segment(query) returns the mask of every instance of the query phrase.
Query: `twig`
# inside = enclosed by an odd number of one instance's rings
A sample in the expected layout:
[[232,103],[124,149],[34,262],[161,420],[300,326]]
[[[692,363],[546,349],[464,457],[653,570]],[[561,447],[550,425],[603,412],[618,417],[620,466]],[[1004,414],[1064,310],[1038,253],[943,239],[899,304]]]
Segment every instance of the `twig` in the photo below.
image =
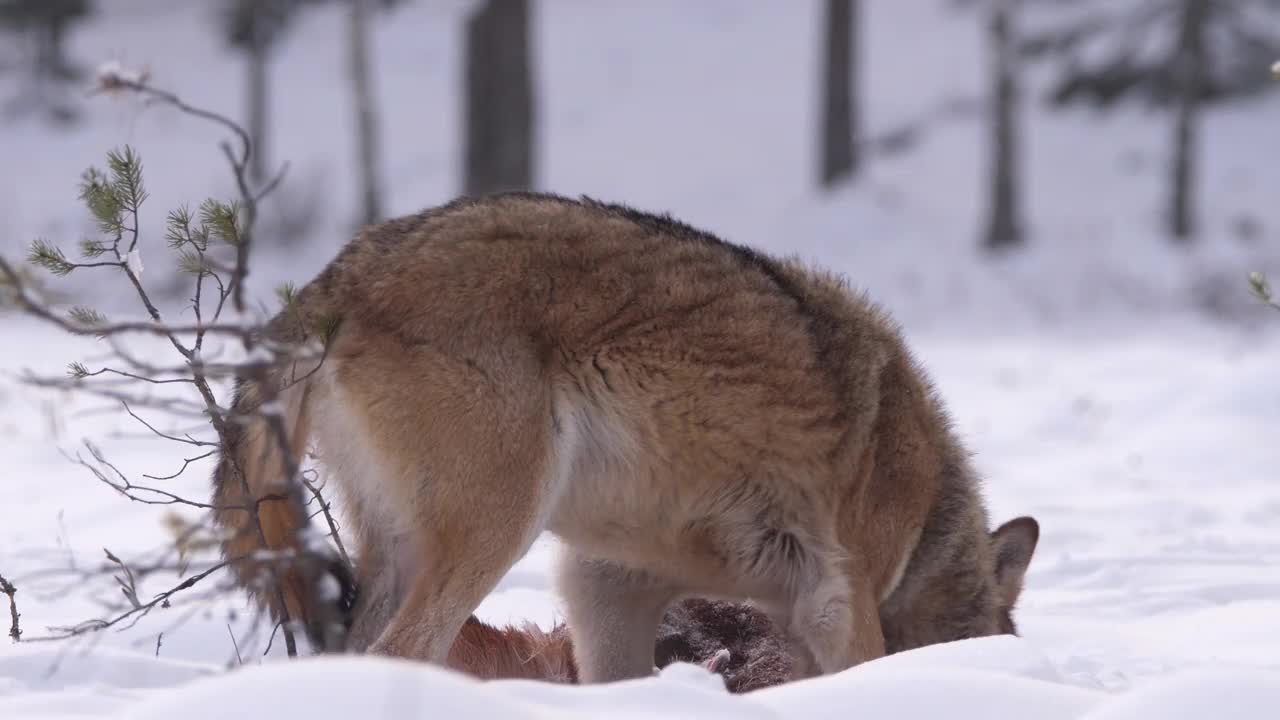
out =
[[[218,113],[189,105],[175,94],[151,86],[144,81],[115,73],[108,76],[99,76],[100,88],[107,91],[128,90],[136,92],[149,100],[167,104],[189,115],[213,122],[230,131],[237,139],[239,152],[234,152],[229,143],[222,143],[221,147],[230,164],[240,193],[245,215],[245,227],[236,245],[236,263],[231,282],[233,304],[237,312],[244,313],[243,286],[248,273],[248,259],[252,241],[251,232],[256,219],[258,202],[262,197],[249,189],[248,166],[254,149],[251,137],[247,131],[237,123]],[[271,183],[267,191],[275,186]]]
[[125,577],[114,576],[121,589],[122,593],[130,603],[133,608],[138,609],[141,604],[137,596],[136,578],[133,573],[125,563],[112,553],[107,548],[103,548],[105,554],[109,561],[114,563],[123,570]]
[[237,136],[243,147],[243,162],[247,163],[252,142],[248,133],[239,124],[220,114],[189,105],[173,93],[155,88],[139,80],[128,78],[118,74],[99,77],[99,87],[94,91],[110,91],[126,89],[138,92],[148,98],[169,104],[187,114],[217,123]]
[[[109,562],[86,569],[72,567],[43,569],[26,574],[23,579],[27,581],[39,581],[66,576],[74,579],[74,585],[81,585],[95,578],[114,573],[118,568],[115,564]],[[181,564],[170,561],[166,558],[149,563],[134,563],[132,569],[136,576],[143,578],[158,572],[181,572],[190,568],[190,563]],[[65,588],[55,588],[49,597],[54,597],[65,594]],[[173,549],[166,546],[166,552]]]
[[[139,503],[151,505],[184,505],[196,508],[209,510],[216,509],[214,505],[188,499],[162,489],[133,484],[118,468],[104,458],[100,451],[88,441],[84,441],[85,446],[96,461],[114,473],[120,480],[114,481],[101,470],[86,461],[77,454],[73,460],[86,468],[102,482],[131,500]],[[140,492],[154,495],[159,497],[146,497],[136,494]]]
[[188,378],[158,379],[135,374],[110,368],[104,368],[94,371],[88,371],[77,377],[77,379],[101,376],[104,374],[112,374],[121,376],[128,379],[153,384],[190,384],[194,381]]
[[182,467],[174,473],[166,476],[155,476],[143,473],[143,477],[153,480],[161,481],[175,479],[184,473],[191,463],[207,458],[215,454],[216,450],[212,450],[197,456],[189,458],[184,458]]
[[320,489],[303,475],[299,478],[303,485],[314,497],[321,507],[320,512],[323,516],[330,530],[330,536],[334,541],[344,562],[350,571],[354,567],[341,539],[337,524],[331,512],[331,504],[323,496]]
[[158,430],[135,413],[130,407],[128,402],[122,401],[122,404],[128,414],[155,434],[163,438],[177,442],[194,445],[198,447],[217,447],[216,443],[205,441],[200,441],[190,437],[182,438],[167,434]]
[[38,387],[75,390],[87,394],[123,403],[127,402],[134,405],[176,413],[183,413],[193,417],[207,417],[208,412],[207,406],[176,398],[161,398],[127,394],[107,387],[96,387],[91,385],[81,386],[66,378],[53,378],[41,377],[28,374],[22,378],[23,382]]
[[[28,313],[53,324],[72,334],[83,336],[96,336],[138,333],[169,338],[173,336],[200,333],[224,334],[247,340],[252,328],[233,323],[183,324],[166,324],[162,322],[124,322],[93,325],[78,323],[64,318],[52,312],[28,295],[22,280],[14,268],[4,259],[0,257],[0,274],[4,275],[18,306]],[[184,349],[184,356],[190,352]]]
[[226,627],[234,648],[238,664],[243,665],[243,660],[241,656],[237,641],[229,623],[226,626]]
[[[73,626],[49,628],[56,634],[31,638],[27,641],[40,642],[61,640],[107,629],[136,616],[135,622],[148,614],[157,606],[166,605],[170,597],[190,588],[211,574],[229,565],[232,561],[228,560],[216,564],[204,571],[188,578],[172,588],[157,595],[147,603],[142,603],[110,619],[95,619],[83,622]],[[132,623],[126,627],[132,627]]]
[[262,187],[255,196],[255,199],[260,202],[272,193],[282,182],[286,176],[290,167],[289,163],[286,160],[282,165],[277,174]]
[[14,642],[20,642],[22,634],[19,623],[20,615],[17,609],[15,596],[18,589],[2,575],[0,575],[0,593],[7,596],[9,605],[11,622],[9,631],[9,635]]
[[269,636],[267,644],[263,654],[264,657],[269,654],[277,633],[283,627],[283,621],[279,621],[274,624],[271,635]]
[[[67,457],[87,469],[100,481],[135,502],[150,505],[183,505],[202,510],[243,510],[255,513],[263,503],[288,499],[286,495],[275,493],[263,495],[256,498],[249,504],[219,505],[193,500],[162,489],[134,484],[117,466],[105,459],[101,451],[87,439],[84,444],[94,460],[112,472],[119,480],[112,480],[106,473],[90,464],[77,454],[74,458]],[[139,497],[138,492],[149,493],[158,497]]]

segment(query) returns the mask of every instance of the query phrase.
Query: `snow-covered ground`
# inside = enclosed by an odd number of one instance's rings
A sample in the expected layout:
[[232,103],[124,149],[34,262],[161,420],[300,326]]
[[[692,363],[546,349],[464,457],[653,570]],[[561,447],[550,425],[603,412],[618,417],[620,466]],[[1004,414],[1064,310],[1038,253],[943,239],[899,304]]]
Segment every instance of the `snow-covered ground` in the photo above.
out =
[[[0,647],[0,717],[127,713],[132,717],[159,717],[179,706],[215,717],[253,717],[292,703],[296,692],[340,718],[347,708],[387,707],[405,715],[419,703],[437,713],[456,706],[470,714],[505,711],[515,718],[578,713],[583,717],[838,717],[855,706],[863,717],[925,717],[946,708],[957,717],[1112,717],[1241,717],[1224,712],[1233,702],[1269,718],[1280,698],[1280,500],[1274,479],[1280,451],[1267,432],[1280,418],[1274,372],[1280,341],[1191,327],[1160,327],[1122,339],[1014,337],[982,342],[921,337],[916,345],[978,456],[995,516],[1034,513],[1044,529],[1018,617],[1023,636],[959,643],[896,656],[836,676],[732,699],[689,667],[616,690],[569,690],[506,682],[483,688],[429,669],[346,659],[221,674],[238,653],[228,634],[235,631],[242,659],[257,664],[263,638],[247,638],[244,619],[227,620],[234,600],[160,610],[124,633],[107,632],[71,645],[34,643]],[[122,472],[163,474],[177,468],[184,448],[153,438],[102,440],[137,427],[117,414],[67,417],[55,438],[48,426],[69,400],[9,383],[4,386],[4,504],[0,511],[0,569],[19,584],[23,626],[29,635],[103,614],[91,599],[117,594],[109,578],[88,585],[70,576],[40,579],[40,570],[101,562],[102,545],[124,558],[138,557],[165,540],[158,509],[134,507],[58,454],[86,433],[99,439]],[[547,625],[557,616],[546,573],[552,541],[546,539],[517,566],[479,610],[484,619],[500,622],[529,618]],[[76,357],[81,350],[24,321],[6,327],[31,341],[5,359],[5,369],[37,366],[49,356]],[[164,487],[199,497],[207,479],[207,465]],[[166,575],[142,582],[143,599],[172,583]]]
[[[1203,191],[1206,237],[1192,252],[1170,253],[1157,233],[1168,127],[1159,115],[1028,112],[1026,186],[1033,247],[995,262],[973,253],[982,212],[985,138],[979,117],[961,116],[936,126],[909,152],[875,163],[857,184],[820,197],[812,190],[816,1],[658,0],[639,4],[546,0],[535,15],[544,119],[540,172],[544,187],[668,211],[734,240],[827,263],[867,288],[899,317],[974,450],[995,518],[1033,513],[1043,529],[1018,616],[1022,636],[971,641],[894,656],[830,677],[732,698],[696,667],[673,667],[659,677],[608,688],[566,688],[519,682],[481,684],[424,666],[354,658],[284,663],[278,638],[264,661],[265,633],[253,634],[240,597],[175,602],[121,632],[101,632],[71,643],[0,643],[0,717],[263,717],[286,710],[319,718],[374,712],[391,716],[646,717],[1161,718],[1274,717],[1280,705],[1280,463],[1279,314],[1249,307],[1243,271],[1276,267],[1280,208],[1275,96],[1213,112],[1206,118]],[[0,315],[0,572],[15,582],[27,639],[104,613],[121,595],[109,576],[86,582],[77,572],[102,564],[104,546],[128,562],[141,562],[168,538],[163,509],[130,504],[65,457],[91,438],[129,477],[169,474],[193,451],[149,434],[118,408],[20,384],[13,375],[24,367],[48,373],[103,354],[92,341],[68,339],[27,319]],[[91,226],[72,204],[78,173],[114,146],[132,142],[142,154],[150,187],[147,281],[159,287],[164,273],[159,225],[167,208],[230,190],[212,132],[201,124],[120,98],[97,98],[80,129],[62,133],[28,125],[0,126],[0,251],[10,256],[35,235],[72,245]],[[316,11],[292,30],[275,66],[275,159],[293,163],[284,196],[314,220],[307,245],[263,251],[253,286],[259,298],[278,280],[305,281],[329,259],[350,230],[352,151],[342,66],[340,13]],[[456,192],[459,22],[468,2],[414,3],[379,22],[378,80],[384,111],[388,206],[397,214],[442,201]],[[975,99],[983,93],[981,26],[943,3],[867,0],[867,118],[874,132],[916,117],[946,98]],[[239,108],[241,68],[207,27],[207,3],[112,0],[109,12],[73,35],[76,56],[150,66],[155,81],[211,108]],[[478,611],[487,620],[553,622],[558,610],[546,577],[553,541],[542,540]],[[209,464],[199,463],[164,487],[196,498],[206,492]],[[80,284],[109,308],[128,307],[106,282]],[[173,584],[160,573],[140,581],[142,600]],[[1247,216],[1261,231],[1252,241],[1233,231]],[[326,194],[307,210],[306,187]]]

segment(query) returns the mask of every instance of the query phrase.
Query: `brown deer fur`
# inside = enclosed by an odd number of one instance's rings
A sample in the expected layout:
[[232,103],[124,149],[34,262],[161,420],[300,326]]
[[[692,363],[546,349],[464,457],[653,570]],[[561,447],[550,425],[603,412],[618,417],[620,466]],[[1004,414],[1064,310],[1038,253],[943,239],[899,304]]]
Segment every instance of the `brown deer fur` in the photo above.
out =
[[531,623],[518,627],[498,628],[485,623],[472,616],[465,622],[450,651],[447,663],[449,667],[483,679],[530,679],[572,684],[578,682],[577,667],[573,657],[572,645],[568,630],[562,623],[547,632]]

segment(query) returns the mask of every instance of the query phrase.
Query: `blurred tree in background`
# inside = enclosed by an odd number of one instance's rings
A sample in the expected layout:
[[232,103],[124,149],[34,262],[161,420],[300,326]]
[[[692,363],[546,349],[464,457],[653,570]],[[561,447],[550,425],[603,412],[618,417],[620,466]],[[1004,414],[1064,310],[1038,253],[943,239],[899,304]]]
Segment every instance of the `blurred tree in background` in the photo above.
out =
[[268,174],[269,142],[269,62],[271,53],[284,34],[299,9],[308,0],[225,0],[222,16],[222,30],[227,43],[246,56],[245,126],[251,137],[253,149],[249,167],[249,178],[256,183],[265,183]]
[[987,251],[997,252],[1020,248],[1026,245],[1022,205],[1023,176],[1021,171],[1020,124],[1022,113],[1020,34],[1021,10],[1025,4],[1037,0],[950,0],[954,6],[967,10],[976,10],[985,26],[988,64],[988,93],[985,99],[988,138],[986,212],[980,244]]
[[1021,183],[1018,123],[1021,99],[1019,76],[1019,63],[1016,53],[1016,19],[1019,0],[990,0],[986,5],[991,70],[989,110],[991,153],[989,166],[988,217],[982,243],[987,249],[996,251],[1025,245],[1021,204]]
[[68,97],[71,87],[83,78],[84,70],[68,58],[65,47],[65,39],[69,28],[93,14],[90,0],[0,0],[0,27],[20,36],[28,45],[27,77],[17,95],[5,104],[6,115],[17,118],[27,114],[41,114],[54,124],[64,126],[77,121],[79,113]]
[[380,181],[380,136],[378,120],[379,116],[372,79],[370,49],[372,43],[370,21],[377,0],[347,0],[349,6],[349,57],[348,68],[352,91],[352,102],[355,113],[357,140],[357,167],[359,178],[359,222],[366,224],[377,222],[382,216]]
[[822,83],[820,182],[823,187],[831,187],[843,179],[856,176],[862,159],[858,149],[860,126],[860,94],[858,90],[859,48],[859,22],[860,0],[826,0],[824,17],[824,61]]
[[1109,0],[1035,0],[1041,4],[1058,6],[1067,15],[1023,36],[1019,47],[1023,56],[1055,62],[1056,77],[1050,89],[1049,101],[1058,106],[1085,104],[1106,109],[1133,100],[1174,115],[1166,219],[1167,232],[1177,241],[1186,242],[1196,235],[1195,193],[1197,160],[1199,153],[1199,117],[1204,105],[1248,97],[1275,86],[1268,82],[1268,67],[1280,50],[1280,0],[1153,0],[1119,3]]
[[528,0],[483,0],[466,23],[465,36],[464,103],[465,161],[464,194],[479,195],[508,190],[533,189],[535,185],[535,139],[537,111],[533,83]]
[[226,0],[222,18],[222,30],[227,42],[246,56],[246,126],[252,138],[254,150],[250,168],[250,179],[260,184],[266,181],[269,170],[270,97],[269,64],[273,52],[299,14],[307,8],[325,5],[343,5],[348,13],[347,67],[356,136],[356,167],[358,179],[358,222],[366,225],[382,218],[379,114],[371,60],[373,48],[372,17],[374,12],[403,4],[407,0]]

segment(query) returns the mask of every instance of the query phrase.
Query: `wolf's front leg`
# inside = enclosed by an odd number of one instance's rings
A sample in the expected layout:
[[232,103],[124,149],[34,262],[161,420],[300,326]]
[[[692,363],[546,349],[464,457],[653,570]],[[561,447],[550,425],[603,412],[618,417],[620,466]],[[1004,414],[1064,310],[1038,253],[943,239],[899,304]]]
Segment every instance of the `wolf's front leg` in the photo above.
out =
[[804,677],[817,671],[823,674],[837,673],[857,664],[881,657],[885,654],[885,645],[876,603],[868,585],[858,579],[851,580],[839,570],[830,569],[818,576],[798,593],[789,620],[789,634],[804,641],[816,665],[805,670]]
[[677,591],[673,584],[642,571],[632,570],[610,562],[586,557],[571,549],[565,549],[558,570],[559,591],[564,600],[581,683],[601,683],[646,676],[654,670],[654,649],[658,624],[666,608],[676,597]]

